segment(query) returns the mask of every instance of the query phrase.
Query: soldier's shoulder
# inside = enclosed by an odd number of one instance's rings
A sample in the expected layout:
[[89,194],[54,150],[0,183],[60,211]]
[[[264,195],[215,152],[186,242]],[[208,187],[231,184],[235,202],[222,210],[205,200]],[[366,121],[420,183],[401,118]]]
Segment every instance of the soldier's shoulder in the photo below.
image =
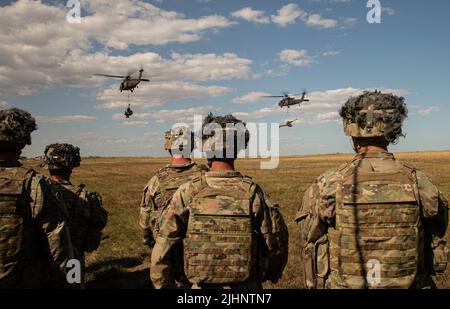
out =
[[334,183],[340,179],[341,179],[346,170],[349,165],[348,163],[345,163],[337,167],[334,167],[326,171],[319,176],[316,180],[316,182]]

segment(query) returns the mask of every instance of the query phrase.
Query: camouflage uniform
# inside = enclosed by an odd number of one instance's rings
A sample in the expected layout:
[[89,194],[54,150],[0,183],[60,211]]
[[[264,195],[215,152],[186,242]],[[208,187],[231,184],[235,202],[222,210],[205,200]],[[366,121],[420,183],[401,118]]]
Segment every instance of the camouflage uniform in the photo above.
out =
[[155,288],[174,288],[177,265],[184,265],[184,272],[194,288],[261,288],[261,283],[266,280],[278,281],[287,262],[288,252],[288,237],[287,228],[277,206],[270,203],[263,190],[248,177],[242,175],[238,172],[222,170],[195,174],[192,180],[182,185],[175,193],[170,204],[162,215],[151,260],[150,275]]
[[[302,246],[302,257],[306,288],[420,288],[433,286],[431,275],[445,270],[448,257],[448,252],[444,238],[448,221],[448,205],[447,201],[426,175],[412,167],[398,161],[388,151],[368,151],[358,153],[351,162],[330,170],[320,176],[306,192],[296,220],[300,223]],[[364,138],[381,136],[389,130],[372,115],[367,123],[375,129],[361,128],[344,117],[344,123],[347,134]],[[383,114],[386,110],[393,115],[390,119],[401,119],[389,104],[382,109],[371,101],[372,96],[379,100],[380,93],[365,94],[361,98],[369,100],[363,104],[363,113]],[[386,137],[387,142],[394,139],[402,132],[396,126],[397,132]]]
[[194,174],[205,168],[194,163],[193,161],[182,165],[167,165],[165,168],[159,169],[151,179],[144,189],[140,210],[139,220],[139,224],[144,234],[144,243],[150,247],[153,247],[155,238],[159,229],[157,225],[163,211],[169,204],[173,195],[180,185],[190,180]]
[[[73,258],[73,251],[68,228],[66,222],[67,218],[64,203],[56,197],[53,188],[45,177],[28,168],[23,167],[18,160],[6,160],[2,158],[0,162],[0,282],[0,288],[22,288],[63,287],[66,283],[65,274],[67,270],[66,266],[69,259]],[[0,111],[0,141],[2,145],[0,153],[3,157],[4,147],[15,147],[19,151],[26,144],[31,144],[30,133],[36,129],[34,119],[26,112],[16,109]]]
[[[85,252],[89,253],[94,251],[99,247],[102,236],[102,231],[105,227],[107,223],[108,212],[102,206],[102,198],[98,193],[85,190],[83,185],[78,186],[74,185],[68,180],[58,179],[58,181],[52,181],[56,191],[63,200],[66,206],[69,218],[69,227],[71,238],[75,251],[75,258],[80,261],[82,268],[82,286],[84,285],[85,265]],[[70,170],[80,165],[80,161],[79,148],[68,144],[53,144],[46,147],[44,159],[50,171],[65,169]]]

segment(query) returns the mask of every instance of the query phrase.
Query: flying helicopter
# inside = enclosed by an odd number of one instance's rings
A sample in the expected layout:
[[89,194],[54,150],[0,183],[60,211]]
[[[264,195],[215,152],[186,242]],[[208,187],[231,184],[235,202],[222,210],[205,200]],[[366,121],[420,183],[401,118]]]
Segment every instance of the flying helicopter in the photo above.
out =
[[265,96],[263,97],[276,98],[282,98],[279,102],[278,104],[280,108],[286,107],[290,108],[290,106],[297,105],[301,106],[300,105],[304,102],[308,102],[310,100],[306,98],[306,91],[303,91],[301,97],[292,96],[287,93],[285,93],[281,96]]
[[[93,75],[97,76],[108,77],[117,78],[121,78],[123,79],[121,83],[119,88],[120,92],[127,91],[134,92],[134,89],[139,87],[140,82],[150,82],[150,80],[148,79],[142,78],[142,77],[144,70],[142,67],[137,71],[129,71],[127,76],[115,75],[103,74],[97,73]],[[125,110],[124,114],[126,118],[130,118],[133,114],[130,104],[129,104],[127,109]],[[131,77],[135,72],[139,72],[139,74],[138,78],[133,78]]]
[[285,120],[287,121],[283,124],[278,126],[280,127],[278,128],[285,127],[293,127],[293,123],[299,119],[295,119],[293,120]]
[[124,91],[128,91],[133,92],[136,87],[137,89],[140,82],[149,82],[151,80],[142,78],[142,77],[144,70],[143,68],[139,69],[139,74],[138,78],[134,78],[130,77],[135,73],[137,72],[137,71],[129,73],[129,74],[125,76],[117,75],[101,74],[97,73],[93,75],[98,76],[117,78],[121,78],[123,79],[121,83],[119,88],[120,92]]

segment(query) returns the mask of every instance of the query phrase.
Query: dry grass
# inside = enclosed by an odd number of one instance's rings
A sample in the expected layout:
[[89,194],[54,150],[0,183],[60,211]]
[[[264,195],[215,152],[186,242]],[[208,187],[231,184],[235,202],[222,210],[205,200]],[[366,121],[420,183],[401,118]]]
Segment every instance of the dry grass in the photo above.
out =
[[[105,233],[109,238],[104,240],[97,251],[87,256],[88,274],[88,287],[148,287],[148,269],[138,266],[149,259],[149,250],[141,244],[141,234],[137,224],[141,191],[153,172],[167,163],[167,159],[155,158],[85,158],[82,163],[82,167],[76,170],[73,176],[74,183],[85,183],[89,190],[100,192],[104,199],[104,204],[110,214]],[[237,168],[243,173],[253,177],[270,195],[272,199],[280,204],[290,230],[290,252],[289,261],[283,277],[277,285],[266,284],[265,287],[282,288],[302,288],[298,241],[298,231],[293,219],[304,192],[316,177],[328,169],[350,159],[352,155],[337,154],[322,156],[286,157],[281,158],[279,166],[276,170],[259,170],[259,160],[238,160]],[[432,177],[434,182],[446,196],[450,198],[450,151],[438,152],[400,153],[396,156],[403,161],[411,164],[422,170]],[[439,287],[450,287],[448,270],[445,275],[438,279]],[[449,232],[446,237],[449,241]],[[35,161],[30,164],[36,165]]]

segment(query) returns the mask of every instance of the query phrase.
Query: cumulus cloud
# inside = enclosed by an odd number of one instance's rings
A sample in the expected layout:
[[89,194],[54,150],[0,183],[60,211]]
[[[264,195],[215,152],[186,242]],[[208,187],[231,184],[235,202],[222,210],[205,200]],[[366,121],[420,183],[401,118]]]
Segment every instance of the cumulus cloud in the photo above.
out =
[[149,122],[147,121],[126,121],[122,123],[123,126],[140,127],[144,127],[148,126]]
[[306,25],[311,26],[313,26],[321,28],[332,28],[336,26],[337,25],[337,21],[333,19],[329,19],[325,18],[318,14],[311,14],[306,18],[304,20]]
[[313,63],[315,58],[309,55],[308,54],[307,50],[304,49],[300,50],[289,49],[285,49],[278,53],[280,61],[289,64],[300,67],[307,66]]
[[66,115],[64,116],[37,116],[35,117],[37,121],[37,122],[55,124],[73,123],[76,122],[89,122],[97,120],[97,118],[92,116],[84,115]]
[[119,92],[115,86],[106,89],[98,93],[97,100],[104,102],[96,105],[96,109],[121,109],[126,108],[130,103],[134,107],[144,109],[163,105],[168,102],[190,99],[201,99],[207,97],[212,97],[226,94],[232,91],[232,88],[217,86],[203,86],[191,83],[174,81],[175,82],[166,82],[151,84],[141,88],[128,100],[128,94]]
[[[112,56],[110,49],[118,49],[127,48],[131,45],[159,45],[171,42],[186,42],[201,39],[206,31],[229,27],[232,23],[223,16],[213,15],[190,19],[176,12],[162,10],[151,4],[138,0],[116,1],[96,0],[82,1],[84,15],[80,24],[71,24],[66,21],[67,8],[61,5],[54,6],[40,1],[21,0],[0,8],[0,69],[0,86],[3,96],[29,95],[38,90],[59,87],[95,87],[101,85],[103,79],[91,76],[95,71],[123,75],[130,68],[138,68],[142,63],[148,73],[152,71],[161,80],[183,80],[190,79],[203,81],[247,77],[251,76],[250,69],[251,60],[240,58],[233,53],[215,54],[182,54],[174,53],[167,60],[156,53],[137,53],[126,57],[120,56]],[[94,52],[92,48],[94,41],[106,49]],[[123,68],[124,72],[117,72],[117,68]]]
[[440,107],[436,106],[430,106],[432,107],[424,108],[420,109],[418,112],[419,115],[423,116],[427,116],[433,113],[439,112],[441,110]]
[[269,96],[270,94],[263,92],[251,92],[247,94],[240,97],[237,97],[232,100],[232,103],[239,104],[253,103],[260,102],[263,98],[265,96]]
[[194,115],[206,115],[207,113],[216,111],[218,109],[211,106],[203,106],[199,107],[195,107],[184,109],[165,109],[152,113],[151,117],[154,118],[157,123],[164,123],[168,122],[173,123],[181,123],[192,124],[194,120]]
[[250,7],[246,7],[231,13],[231,16],[248,21],[256,23],[265,24],[266,24],[270,23],[270,19],[266,16],[264,11],[258,10],[254,10],[254,9]]
[[[298,118],[296,124],[311,125],[315,125],[339,121],[338,120],[340,119],[338,113],[339,108],[345,103],[348,98],[362,94],[366,90],[373,90],[377,89],[383,92],[404,96],[408,93],[406,90],[377,87],[362,89],[364,88],[357,88],[349,87],[322,91],[311,92],[307,96],[310,102],[303,102],[300,107],[290,108],[289,112],[290,118]],[[280,109],[276,103],[273,106],[264,108],[249,112],[241,112],[233,113],[236,117],[240,117],[248,121],[253,121],[266,118],[266,117],[275,116],[281,117],[286,115],[286,109]]]
[[276,15],[272,15],[271,17],[272,21],[282,27],[295,23],[296,19],[301,18],[305,18],[308,14],[300,8],[297,4],[291,3],[282,7],[278,10]]

